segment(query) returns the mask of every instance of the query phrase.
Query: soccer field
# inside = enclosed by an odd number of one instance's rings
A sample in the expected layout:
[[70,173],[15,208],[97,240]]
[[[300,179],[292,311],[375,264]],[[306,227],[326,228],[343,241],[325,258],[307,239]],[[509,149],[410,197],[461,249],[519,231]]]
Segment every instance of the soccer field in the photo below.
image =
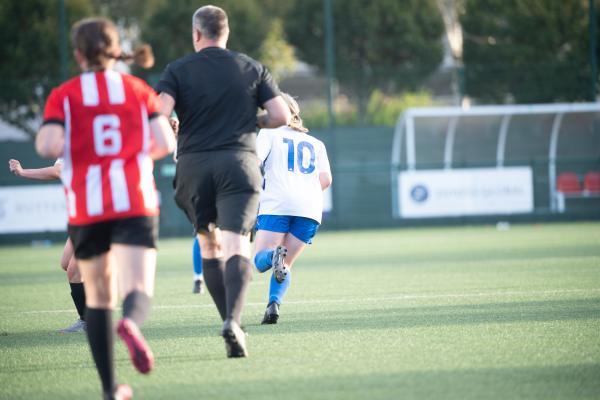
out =
[[[135,398],[146,399],[405,399],[409,398],[478,399],[548,398],[581,399],[600,398],[600,223],[517,225],[504,232],[490,226],[450,228],[335,232],[322,232],[294,267],[292,287],[282,308],[279,325],[260,326],[267,296],[269,275],[254,274],[244,319],[249,335],[249,359],[227,359],[219,330],[221,323],[208,295],[192,295],[191,239],[161,240],[155,306],[144,331],[156,357],[156,369],[147,377],[135,373],[123,345],[117,342],[117,377],[133,386]],[[76,319],[65,276],[58,266],[62,246],[47,247],[0,247],[0,399],[100,398],[100,386],[84,334],[59,335],[55,332]]]

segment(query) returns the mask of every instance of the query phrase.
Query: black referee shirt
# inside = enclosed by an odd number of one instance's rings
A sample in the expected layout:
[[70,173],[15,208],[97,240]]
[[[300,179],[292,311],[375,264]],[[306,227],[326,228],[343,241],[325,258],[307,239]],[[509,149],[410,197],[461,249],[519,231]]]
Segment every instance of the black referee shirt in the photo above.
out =
[[268,70],[260,63],[245,55],[217,47],[209,47],[175,61],[166,67],[156,88],[158,93],[165,92],[175,99],[175,110],[180,122],[177,155],[194,152],[229,149],[255,152],[255,146],[257,127],[257,109],[280,93]]

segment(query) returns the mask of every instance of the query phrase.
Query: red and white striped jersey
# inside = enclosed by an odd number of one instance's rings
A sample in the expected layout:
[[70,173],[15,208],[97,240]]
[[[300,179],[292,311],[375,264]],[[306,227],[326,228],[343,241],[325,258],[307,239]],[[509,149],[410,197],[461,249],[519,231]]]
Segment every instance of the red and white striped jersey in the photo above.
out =
[[158,215],[158,202],[153,173],[153,162],[149,155],[151,142],[149,119],[158,115],[159,101],[155,92],[143,81],[130,75],[108,70],[99,72],[87,72],[66,82],[52,91],[45,106],[44,123],[59,123],[65,127],[65,144],[61,177],[67,197],[67,207],[70,225],[81,225],[125,217]]

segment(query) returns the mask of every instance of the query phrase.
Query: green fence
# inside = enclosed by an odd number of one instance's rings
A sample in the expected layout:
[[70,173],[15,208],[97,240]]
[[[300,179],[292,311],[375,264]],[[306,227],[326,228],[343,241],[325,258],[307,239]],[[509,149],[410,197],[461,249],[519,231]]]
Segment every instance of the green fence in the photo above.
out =
[[[323,140],[327,147],[332,167],[334,182],[332,188],[333,210],[324,217],[323,229],[371,228],[413,225],[486,222],[493,222],[499,220],[544,220],[555,219],[600,218],[600,201],[578,200],[569,200],[568,212],[560,215],[552,215],[548,209],[548,181],[547,158],[534,154],[528,158],[523,155],[519,160],[507,160],[507,166],[517,161],[521,165],[531,165],[534,173],[534,194],[536,213],[527,215],[507,217],[472,217],[405,220],[394,219],[392,215],[391,168],[391,153],[393,129],[388,127],[353,127],[330,130],[317,130],[312,133]],[[157,186],[161,194],[161,236],[191,235],[193,230],[184,215],[176,206],[173,199],[172,181],[175,169],[173,161],[168,158],[156,163],[155,172]],[[11,158],[20,159],[26,168],[36,168],[50,165],[50,161],[40,159],[35,153],[32,142],[23,143],[5,142],[0,147],[0,159],[5,164],[0,170],[0,186],[43,184],[16,177],[9,173],[7,160]],[[562,168],[577,171],[600,170],[600,157],[576,158],[573,153],[582,143],[574,143],[559,161]],[[433,141],[423,156],[418,168],[443,168],[442,163],[432,161],[438,158],[434,155],[439,151]],[[0,235],[0,242],[49,237],[42,233],[33,235]],[[465,160],[454,167],[492,166],[494,161],[478,162]],[[52,238],[63,238],[65,233],[48,235]]]

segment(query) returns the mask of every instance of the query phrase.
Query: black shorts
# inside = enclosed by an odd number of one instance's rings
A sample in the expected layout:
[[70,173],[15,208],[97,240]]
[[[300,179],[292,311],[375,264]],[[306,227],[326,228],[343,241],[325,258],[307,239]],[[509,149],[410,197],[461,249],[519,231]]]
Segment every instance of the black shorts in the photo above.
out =
[[177,204],[185,213],[197,232],[208,230],[208,224],[213,223],[221,229],[243,234],[250,232],[254,226],[258,209],[259,193],[262,177],[260,170],[260,162],[257,156],[251,152],[227,150],[183,154],[178,159],[174,184],[175,190],[175,200]]
[[152,248],[156,248],[156,243],[158,235],[158,217],[153,217],[141,216],[118,219],[83,225],[68,225],[68,233],[73,243],[75,255],[76,259],[88,259],[106,253],[114,243]]

